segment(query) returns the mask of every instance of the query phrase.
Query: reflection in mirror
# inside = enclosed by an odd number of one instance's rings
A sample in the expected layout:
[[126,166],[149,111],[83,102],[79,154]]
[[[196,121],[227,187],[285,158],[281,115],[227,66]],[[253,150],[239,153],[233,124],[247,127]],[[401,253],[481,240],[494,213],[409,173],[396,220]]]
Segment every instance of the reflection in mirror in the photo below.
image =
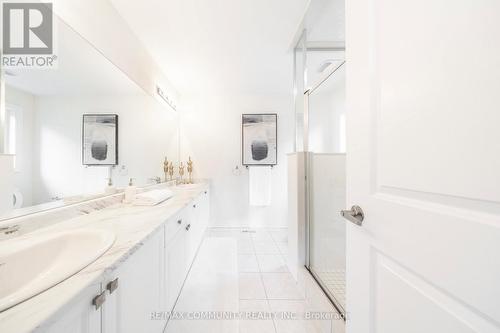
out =
[[[174,163],[178,161],[178,119],[175,111],[145,92],[77,33],[56,18],[56,29],[58,65],[56,69],[9,69],[3,72],[5,80],[5,95],[1,99],[5,104],[4,136],[7,154],[14,154],[14,185],[11,209],[0,213],[0,220],[84,200],[125,187],[132,177],[135,185],[141,186],[152,182],[156,178],[163,175],[163,162],[166,157]],[[83,132],[83,119],[85,114],[106,114],[117,115],[117,142],[113,142],[110,127],[98,127],[99,121],[89,126],[86,139]],[[83,165],[84,143],[100,164],[116,164],[113,154],[116,145],[117,160],[116,165],[108,166]],[[100,124],[111,125],[106,122]]]

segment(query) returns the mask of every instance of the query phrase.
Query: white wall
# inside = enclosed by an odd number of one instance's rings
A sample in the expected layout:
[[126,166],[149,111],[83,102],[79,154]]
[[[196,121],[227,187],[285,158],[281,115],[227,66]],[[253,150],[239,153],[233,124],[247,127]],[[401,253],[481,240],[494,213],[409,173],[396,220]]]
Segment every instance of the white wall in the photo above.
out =
[[179,100],[179,94],[140,41],[130,28],[127,23],[118,13],[111,3],[107,0],[54,0],[54,10],[59,17],[93,45],[105,56],[148,93],[153,96],[155,92],[155,86],[158,82],[175,100]]
[[[215,226],[286,226],[287,202],[287,190],[286,153],[293,151],[294,129],[294,118],[291,95],[273,95],[221,96],[201,96],[183,97],[179,112],[181,121],[181,158],[186,161],[189,155],[194,160],[195,178],[208,178],[212,179],[211,212],[211,224]],[[272,169],[272,192],[271,205],[267,207],[251,207],[248,203],[248,170],[241,166],[241,113],[278,113],[278,165]],[[238,176],[232,172],[237,165],[242,174]]]
[[119,166],[113,170],[113,179],[116,185],[121,187],[126,185],[129,178],[135,178],[137,186],[148,183],[148,179],[155,176],[163,176],[163,157],[177,155],[178,144],[177,125],[178,121],[176,112],[167,110],[148,95],[137,95],[98,97],[37,97],[35,103],[36,107],[34,133],[33,195],[35,203],[48,202],[53,196],[64,197],[83,194],[91,194],[103,192],[107,182],[109,167],[86,167],[82,165],[81,149],[82,131],[82,114],[87,113],[116,113],[119,117]]
[[33,153],[33,129],[34,109],[35,97],[28,93],[12,87],[6,84],[6,104],[7,108],[13,107],[18,111],[17,124],[18,131],[16,141],[17,149],[15,159],[14,186],[22,193],[23,197],[24,206],[30,206],[32,203],[32,186],[33,182],[32,175],[33,171],[32,167],[33,161],[32,157]]
[[302,152],[298,152],[287,155],[288,187],[288,246],[287,265],[291,273],[297,281],[299,277],[300,268],[306,264],[306,204],[306,189],[305,174],[306,160],[308,157],[307,153]]

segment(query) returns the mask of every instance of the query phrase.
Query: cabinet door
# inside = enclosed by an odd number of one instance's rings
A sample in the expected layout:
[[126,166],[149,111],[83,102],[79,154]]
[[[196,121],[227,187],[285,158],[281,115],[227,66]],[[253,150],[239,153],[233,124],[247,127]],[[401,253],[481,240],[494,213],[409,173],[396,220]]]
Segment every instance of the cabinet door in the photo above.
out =
[[173,307],[179,294],[186,275],[186,232],[183,226],[169,242],[166,246],[165,255],[166,288],[165,292],[166,302],[166,307],[167,311],[172,310]]
[[[113,277],[107,281],[104,286],[107,290],[107,300],[103,307],[103,333],[113,333],[162,332],[165,322],[154,315],[159,312],[164,311],[163,291],[164,285],[164,258],[163,229],[150,238],[117,269]],[[110,283],[116,280],[117,284],[115,290]]]
[[196,253],[197,245],[197,235],[199,227],[198,220],[198,203],[195,199],[188,208],[188,214],[189,218],[188,223],[184,229],[186,234],[186,239],[185,243],[186,251],[186,270],[190,270],[189,269]]
[[88,287],[72,302],[65,306],[63,310],[55,314],[52,319],[48,320],[43,326],[36,330],[36,332],[53,333],[97,333],[101,332],[101,310],[96,308],[92,303],[93,298],[101,293],[101,284],[99,283]]
[[206,193],[202,193],[194,200],[192,204],[189,208],[190,223],[190,227],[187,234],[187,257],[188,261],[187,265],[190,266],[194,258],[203,238],[207,225],[208,220],[205,218],[207,203]]
[[198,201],[200,202],[199,209],[199,213],[200,223],[202,227],[203,231],[202,230],[203,235],[205,231],[209,224],[210,214],[210,195],[208,190],[205,190],[201,195],[201,199]]

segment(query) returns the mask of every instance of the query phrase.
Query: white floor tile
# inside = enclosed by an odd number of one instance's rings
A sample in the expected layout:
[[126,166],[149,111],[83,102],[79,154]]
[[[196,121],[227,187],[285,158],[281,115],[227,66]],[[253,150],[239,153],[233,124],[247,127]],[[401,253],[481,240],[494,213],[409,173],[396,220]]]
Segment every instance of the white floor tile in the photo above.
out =
[[267,230],[263,229],[256,229],[254,232],[250,233],[253,240],[258,241],[273,241],[273,239],[271,235]]
[[270,273],[277,272],[287,272],[288,270],[286,264],[281,255],[276,255],[261,254],[257,255],[257,257],[258,262],[259,266],[261,272],[266,272]]
[[257,258],[255,254],[241,254],[239,255],[238,256],[238,264],[239,272],[260,272],[259,267],[257,260]]
[[[175,312],[192,314],[209,311],[224,312],[237,312],[239,308],[238,290],[239,286],[239,279],[237,268],[236,240],[229,238],[206,238],[201,246],[200,251],[186,280],[174,309]],[[170,320],[166,329],[166,333],[190,333],[221,332],[234,333],[238,331],[238,320],[192,320],[184,319],[182,320]]]
[[250,239],[239,239],[238,238],[237,243],[238,254],[251,254],[255,253],[253,243]]
[[266,295],[260,274],[261,273],[239,273],[239,299],[266,299]]
[[280,254],[279,250],[274,241],[264,241],[254,240],[253,243],[256,255],[257,254]]
[[275,333],[275,329],[268,302],[267,300],[240,300],[240,311],[242,314],[244,319],[240,321],[239,325],[240,333]]
[[282,255],[287,255],[288,253],[288,242],[276,242],[276,246],[277,245],[279,250]]
[[164,332],[167,333],[238,333],[239,322],[238,320],[170,320]]
[[313,319],[305,301],[277,300],[270,300],[269,303],[272,311],[278,314],[274,321],[277,333],[331,333],[332,325],[331,320],[327,317],[321,320]]
[[318,284],[310,274],[308,273],[305,278],[305,291],[306,299],[309,305],[309,307],[315,311],[333,312],[337,313],[334,307]]
[[304,299],[304,295],[300,292],[294,279],[290,273],[262,273],[262,277],[265,289],[268,299],[289,300],[300,300]]
[[230,228],[213,228],[215,229],[211,229],[209,233],[208,232],[209,237],[216,238],[238,238],[240,233],[241,233],[240,229]]
[[[175,308],[176,311],[185,312],[211,311],[238,312],[244,317],[240,320],[171,320],[166,328],[167,333],[293,333],[344,333],[343,321],[328,318],[320,320],[309,318],[305,314],[320,312],[329,312],[330,307],[327,298],[308,274],[309,280],[304,280],[304,288],[299,288],[289,272],[277,272],[286,269],[285,258],[288,246],[283,236],[285,230],[277,229],[268,230],[258,229],[260,234],[243,233],[238,229],[217,228],[208,232],[187,279]],[[280,315],[294,313],[295,320],[280,317]],[[306,297],[299,290],[305,290]]]
[[332,322],[332,333],[345,333],[345,324],[344,320],[340,319],[334,319]]
[[281,230],[273,230],[269,231],[270,234],[274,241],[279,242],[286,242],[288,238],[288,231],[285,229]]
[[250,241],[251,237],[251,232],[249,232],[244,229],[239,229],[239,232],[237,236],[240,239],[249,239]]

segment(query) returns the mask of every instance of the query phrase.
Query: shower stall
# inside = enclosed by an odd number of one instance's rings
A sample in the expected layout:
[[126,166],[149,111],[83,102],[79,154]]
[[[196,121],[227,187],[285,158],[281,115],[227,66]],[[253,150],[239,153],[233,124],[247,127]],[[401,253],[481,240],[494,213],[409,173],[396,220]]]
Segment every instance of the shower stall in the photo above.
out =
[[341,62],[330,69],[323,80],[306,92],[306,135],[307,159],[306,163],[307,181],[306,189],[307,235],[308,239],[306,243],[308,247],[306,262],[307,267],[341,313],[345,315],[345,220],[338,214],[346,205],[346,183],[345,100],[345,64]]
[[343,49],[335,47],[317,48],[307,47],[305,31],[295,50],[295,80],[296,140],[296,151],[305,151],[306,161],[305,169],[306,177],[306,259],[306,267],[316,280],[341,314],[345,316],[346,303],[345,286],[345,221],[338,213],[346,207],[346,121],[345,98],[345,65]]

